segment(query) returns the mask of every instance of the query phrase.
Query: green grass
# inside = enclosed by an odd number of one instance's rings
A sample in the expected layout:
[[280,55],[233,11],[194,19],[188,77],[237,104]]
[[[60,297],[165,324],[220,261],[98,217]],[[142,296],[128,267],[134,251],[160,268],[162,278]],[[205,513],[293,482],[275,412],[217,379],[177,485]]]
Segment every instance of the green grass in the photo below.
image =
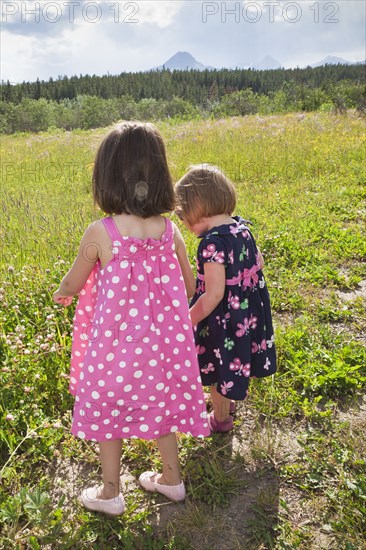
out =
[[[159,458],[153,442],[125,441],[122,458],[128,512],[122,518],[109,519],[84,511],[76,499],[82,487],[101,476],[96,446],[71,437],[69,431],[73,399],[67,392],[73,309],[64,310],[52,304],[51,294],[73,259],[86,225],[103,214],[92,206],[90,182],[94,153],[106,130],[24,134],[2,137],[1,223],[0,350],[0,473],[2,481],[0,491],[0,548],[119,548],[134,549],[258,548],[303,549],[335,548],[354,550],[365,547],[366,488],[365,441],[366,320],[360,284],[365,280],[365,121],[351,113],[341,117],[320,113],[158,124],[165,140],[170,168],[176,181],[191,163],[214,162],[235,181],[238,192],[237,213],[253,222],[253,230],[265,258],[265,271],[273,307],[279,366],[274,379],[253,381],[249,398],[236,414],[233,435],[216,435],[202,442],[183,436],[179,439],[182,469],[188,490],[187,504],[168,504],[162,496],[145,494],[137,485],[136,478],[145,468],[159,467]],[[192,265],[197,241],[182,227]]]

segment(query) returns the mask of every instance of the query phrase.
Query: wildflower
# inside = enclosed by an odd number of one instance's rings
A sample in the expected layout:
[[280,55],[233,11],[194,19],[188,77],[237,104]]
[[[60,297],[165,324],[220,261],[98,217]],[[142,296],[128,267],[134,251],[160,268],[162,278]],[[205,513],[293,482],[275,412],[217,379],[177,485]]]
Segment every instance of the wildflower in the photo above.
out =
[[6,416],[6,420],[10,421],[14,420],[14,416],[12,414],[8,413]]
[[9,267],[8,265],[8,271],[9,273],[13,273],[15,271],[14,267],[10,265]]
[[40,374],[36,373],[38,374],[35,374],[35,379],[38,379],[36,380],[40,379]]
[[23,355],[30,355],[31,353],[29,349],[25,349],[23,353],[25,354]]
[[29,393],[31,392],[32,388],[27,386],[25,386],[24,389],[24,393],[28,394]]

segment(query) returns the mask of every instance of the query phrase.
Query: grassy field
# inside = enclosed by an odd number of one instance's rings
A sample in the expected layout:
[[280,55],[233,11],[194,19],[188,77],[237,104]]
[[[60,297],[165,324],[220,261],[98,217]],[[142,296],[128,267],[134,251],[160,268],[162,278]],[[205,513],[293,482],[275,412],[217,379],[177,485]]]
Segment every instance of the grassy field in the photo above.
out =
[[[124,444],[122,475],[128,507],[125,516],[113,520],[84,510],[77,500],[81,489],[101,476],[96,446],[69,435],[72,401],[67,391],[73,308],[66,310],[52,304],[51,294],[74,257],[81,235],[89,223],[103,214],[93,209],[90,182],[94,154],[106,130],[26,134],[2,137],[0,330],[0,476],[0,548],[124,549],[139,550],[185,549],[330,549],[353,550],[366,548],[366,422],[365,215],[365,120],[349,112],[345,117],[320,113],[157,124],[166,142],[169,164],[176,181],[191,163],[213,162],[237,184],[239,199],[237,213],[250,220],[266,263],[265,271],[273,307],[279,364],[279,372],[271,379],[252,382],[249,399],[237,409],[234,432],[214,435],[203,442],[180,436],[180,453],[188,494],[185,504],[170,504],[161,496],[148,495],[137,486],[136,477],[145,469],[160,463],[153,443],[133,440]],[[192,265],[197,240],[182,227]]]

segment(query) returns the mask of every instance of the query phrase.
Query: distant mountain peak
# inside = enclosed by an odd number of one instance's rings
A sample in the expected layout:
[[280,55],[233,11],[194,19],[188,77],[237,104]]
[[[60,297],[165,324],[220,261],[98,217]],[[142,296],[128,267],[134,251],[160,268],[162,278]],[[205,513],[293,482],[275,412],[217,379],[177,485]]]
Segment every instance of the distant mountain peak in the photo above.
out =
[[349,65],[353,63],[351,62],[339,57],[333,56],[328,55],[327,57],[316,63],[311,65],[312,68],[322,66],[328,64],[328,65],[345,64]]
[[196,60],[189,52],[185,51],[179,51],[168,59],[164,64],[154,68],[153,70],[161,70],[165,69],[172,70],[192,70],[190,69],[200,70],[213,69],[213,67],[207,66]]

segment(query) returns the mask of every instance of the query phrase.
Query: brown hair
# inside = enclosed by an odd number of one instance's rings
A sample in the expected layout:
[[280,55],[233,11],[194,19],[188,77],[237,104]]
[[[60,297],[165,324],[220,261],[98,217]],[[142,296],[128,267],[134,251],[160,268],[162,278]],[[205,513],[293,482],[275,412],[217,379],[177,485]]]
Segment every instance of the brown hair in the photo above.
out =
[[191,225],[203,218],[223,214],[231,215],[235,208],[236,204],[236,192],[233,184],[217,167],[207,164],[203,164],[190,167],[188,172],[178,181],[175,188],[177,199],[179,204],[176,210],[177,217],[184,217]]
[[165,148],[162,137],[155,126],[149,123],[131,122],[126,122],[117,127],[106,136],[98,149],[95,161],[93,175],[93,193],[94,201],[106,214],[133,214],[144,218],[172,211],[175,205],[174,189],[166,158]]

